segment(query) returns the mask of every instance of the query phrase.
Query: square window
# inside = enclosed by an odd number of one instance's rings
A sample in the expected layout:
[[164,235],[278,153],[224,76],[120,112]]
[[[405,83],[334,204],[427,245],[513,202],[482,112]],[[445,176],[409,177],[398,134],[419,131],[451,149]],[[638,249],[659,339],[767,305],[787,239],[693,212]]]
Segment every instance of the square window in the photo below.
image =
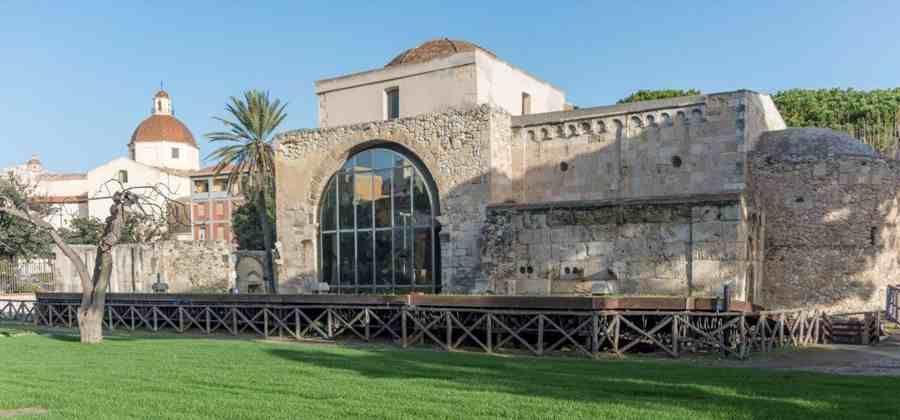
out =
[[390,120],[399,118],[400,113],[399,112],[400,103],[399,98],[399,88],[393,87],[395,88],[390,88],[385,91],[386,103],[386,118]]
[[178,148],[172,148],[171,151],[171,157],[174,159],[178,159],[180,156],[180,149]]

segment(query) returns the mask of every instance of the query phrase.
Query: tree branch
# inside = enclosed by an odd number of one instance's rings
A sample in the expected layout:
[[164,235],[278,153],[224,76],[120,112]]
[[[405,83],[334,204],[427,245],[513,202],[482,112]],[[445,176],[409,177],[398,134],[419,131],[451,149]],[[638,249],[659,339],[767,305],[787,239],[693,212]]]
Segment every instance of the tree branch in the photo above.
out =
[[73,250],[50,224],[43,220],[35,217],[26,211],[13,208],[0,206],[0,213],[5,213],[9,215],[26,221],[39,228],[46,230],[54,242],[75,266],[81,282],[83,290],[88,290],[91,286],[91,279],[88,273],[87,268],[76,252]]

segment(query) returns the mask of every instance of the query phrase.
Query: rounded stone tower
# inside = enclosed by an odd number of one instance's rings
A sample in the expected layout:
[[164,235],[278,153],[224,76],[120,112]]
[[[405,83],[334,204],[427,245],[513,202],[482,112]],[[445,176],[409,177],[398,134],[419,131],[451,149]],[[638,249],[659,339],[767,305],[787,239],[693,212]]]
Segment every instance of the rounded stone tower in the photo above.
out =
[[900,252],[897,163],[883,158],[871,147],[843,133],[820,128],[797,128],[764,133],[751,154],[750,187],[765,216],[765,245],[763,305],[770,307],[818,306],[840,311],[883,306],[885,285],[895,283],[900,271],[898,256]]

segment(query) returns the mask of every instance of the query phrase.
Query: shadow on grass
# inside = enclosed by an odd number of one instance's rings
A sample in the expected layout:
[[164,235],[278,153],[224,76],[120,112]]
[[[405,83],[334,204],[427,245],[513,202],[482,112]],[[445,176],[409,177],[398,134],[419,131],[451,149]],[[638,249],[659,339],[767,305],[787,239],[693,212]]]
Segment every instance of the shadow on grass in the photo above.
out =
[[[350,370],[367,378],[440,381],[442,386],[460,391],[485,391],[600,404],[630,405],[640,409],[670,405],[706,413],[732,413],[728,417],[764,419],[783,418],[819,418],[845,412],[851,417],[860,415],[860,409],[869,410],[894,394],[888,390],[900,387],[900,379],[842,377],[793,372],[757,372],[747,369],[733,368],[729,369],[700,367],[685,363],[634,361],[592,361],[519,357],[511,358],[468,354],[422,351],[375,350],[359,349],[351,355],[341,355],[307,348],[295,349],[273,348],[268,353],[285,360],[333,369]],[[887,414],[895,414],[900,407],[882,405]]]

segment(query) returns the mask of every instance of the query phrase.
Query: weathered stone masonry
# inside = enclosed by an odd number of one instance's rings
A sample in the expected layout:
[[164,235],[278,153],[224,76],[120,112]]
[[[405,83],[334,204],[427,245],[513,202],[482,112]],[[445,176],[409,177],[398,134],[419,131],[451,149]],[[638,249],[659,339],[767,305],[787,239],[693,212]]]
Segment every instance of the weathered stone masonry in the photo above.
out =
[[764,134],[752,159],[751,188],[766,199],[761,200],[766,216],[765,272],[766,286],[760,302],[770,307],[786,307],[812,305],[843,311],[880,308],[884,303],[884,286],[898,282],[896,276],[900,269],[900,231],[897,224],[900,219],[900,198],[898,194],[900,171],[897,161],[885,160],[869,147],[843,134],[821,129],[793,129]]
[[[492,155],[508,154],[503,145],[510,143],[508,114],[484,105],[468,109],[426,114],[410,118],[315,130],[301,130],[284,133],[278,137],[276,153],[278,236],[283,257],[278,268],[280,293],[313,291],[318,279],[318,232],[320,196],[328,180],[352,153],[366,147],[387,143],[404,148],[420,160],[437,184],[440,211],[441,279],[445,292],[468,292],[486,289],[486,280],[480,271],[479,238],[486,207],[493,194],[502,198],[509,177],[503,167],[494,167]],[[498,178],[496,189],[491,186],[491,178]]]
[[729,285],[737,299],[747,300],[753,293],[753,280],[747,276],[750,264],[750,234],[738,195],[729,194],[684,200],[638,200],[563,206],[500,206],[489,208],[488,221],[484,229],[483,268],[490,275],[493,291],[504,294],[580,294],[605,293],[704,296],[720,294],[722,285]]

